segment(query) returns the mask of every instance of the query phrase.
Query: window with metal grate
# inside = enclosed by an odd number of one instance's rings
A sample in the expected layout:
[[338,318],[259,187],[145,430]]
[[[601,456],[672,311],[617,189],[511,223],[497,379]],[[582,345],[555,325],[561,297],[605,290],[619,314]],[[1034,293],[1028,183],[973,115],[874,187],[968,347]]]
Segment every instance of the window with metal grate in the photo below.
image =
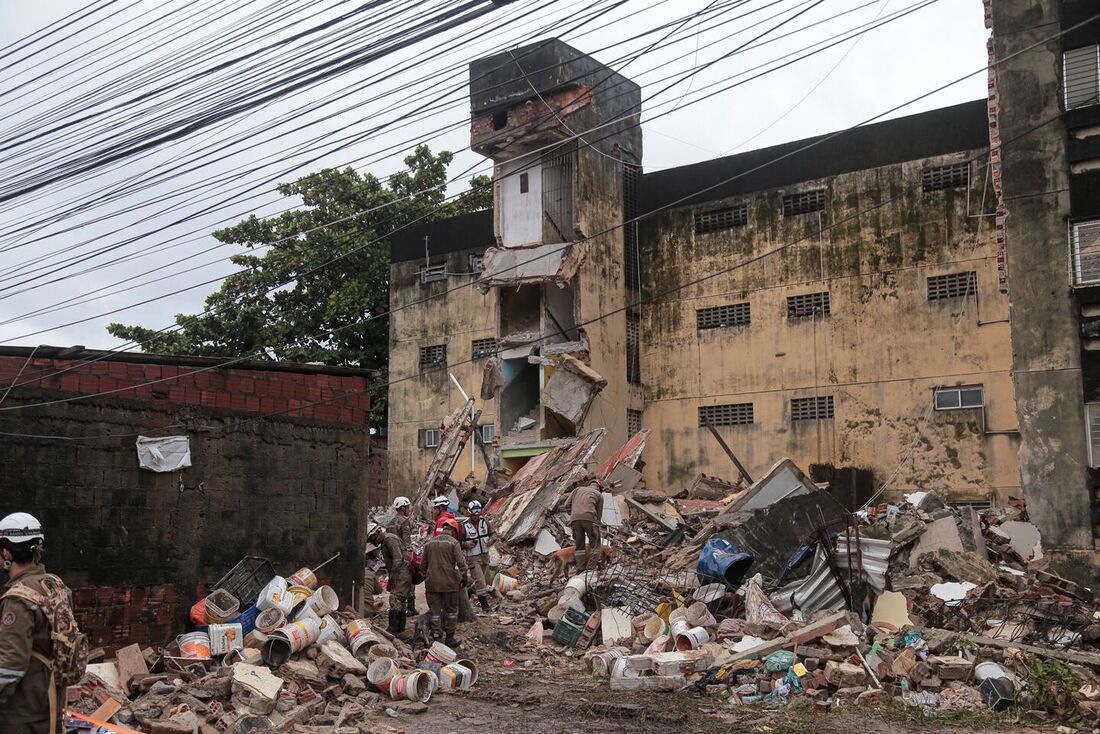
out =
[[635,435],[642,429],[642,411],[627,409],[627,421],[628,437]]
[[629,384],[641,385],[640,355],[640,339],[641,315],[635,312],[627,312],[627,379]]
[[497,338],[491,337],[489,338],[477,339],[472,341],[472,359],[476,360],[493,356],[498,350],[499,344]]
[[421,347],[419,354],[419,365],[426,366],[441,364],[445,364],[447,359],[447,351],[446,344],[436,345]]
[[423,285],[430,282],[446,280],[447,276],[445,263],[434,265],[420,266],[420,280]]
[[750,303],[729,304],[720,306],[697,309],[696,313],[697,319],[697,329],[700,330],[749,325],[751,321],[751,310]]
[[826,203],[826,192],[822,190],[784,195],[783,200],[783,217],[789,217],[824,210]]
[[922,191],[926,193],[950,189],[965,187],[969,185],[970,173],[970,162],[954,164],[926,169],[922,172]]
[[704,234],[746,226],[748,222],[747,205],[742,204],[720,209],[698,212],[694,213],[694,228],[695,234]]
[[623,164],[623,221],[624,273],[627,288],[636,291],[641,289],[639,222],[634,220],[638,217],[638,203],[639,183],[641,176],[641,167],[634,164]]
[[834,399],[832,395],[803,398],[791,398],[791,421],[830,419],[834,417]]
[[1073,273],[1074,283],[1080,285],[1100,282],[1100,220],[1073,223],[1071,235],[1071,247],[1073,258]]
[[746,425],[754,423],[754,414],[753,403],[741,403],[706,406],[698,407],[699,426],[704,428],[708,425],[715,426]]
[[481,273],[484,269],[484,253],[478,253],[469,255],[469,265],[471,273]]
[[931,276],[927,278],[927,297],[929,301],[949,299],[976,295],[976,271],[971,271],[937,276]]
[[792,296],[787,297],[787,316],[790,321],[795,321],[829,316],[831,312],[831,300],[829,292],[822,292]]
[[1068,50],[1063,53],[1063,85],[1065,110],[1069,110],[1100,103],[1100,45],[1094,44],[1089,46]]

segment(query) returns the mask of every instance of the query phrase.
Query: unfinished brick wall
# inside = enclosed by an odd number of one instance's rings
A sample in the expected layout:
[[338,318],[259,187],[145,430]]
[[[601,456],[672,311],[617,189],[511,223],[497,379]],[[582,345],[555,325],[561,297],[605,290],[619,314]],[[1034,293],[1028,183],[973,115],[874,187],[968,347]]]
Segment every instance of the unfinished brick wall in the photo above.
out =
[[[233,369],[189,376],[184,384],[170,382],[116,395],[0,413],[0,432],[65,437],[71,440],[0,435],[0,515],[23,509],[41,518],[47,533],[47,565],[74,587],[78,617],[95,644],[109,648],[131,642],[162,644],[184,627],[188,611],[207,584],[213,584],[245,554],[270,558],[282,575],[342,553],[324,572],[344,602],[350,602],[352,582],[359,579],[365,508],[385,502],[384,452],[368,451],[366,376]],[[102,362],[44,382],[49,388],[16,387],[3,404],[4,408],[111,388],[112,383],[137,383],[191,369],[185,366]],[[178,473],[159,474],[138,468],[134,433],[189,435],[193,466]],[[0,387],[9,384],[25,359],[0,356]],[[33,366],[51,372],[70,363],[56,360]],[[304,403],[347,394],[329,405],[307,407]],[[295,407],[302,415],[271,415]]]

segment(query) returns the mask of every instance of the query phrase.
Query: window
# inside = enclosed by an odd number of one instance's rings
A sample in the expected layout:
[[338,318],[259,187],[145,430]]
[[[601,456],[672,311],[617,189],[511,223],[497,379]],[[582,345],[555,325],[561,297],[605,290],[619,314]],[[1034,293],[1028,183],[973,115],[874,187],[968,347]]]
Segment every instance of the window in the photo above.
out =
[[640,372],[640,329],[641,319],[640,314],[633,312],[627,312],[627,379],[629,384],[641,385]]
[[574,213],[574,173],[576,162],[576,147],[569,147],[545,153],[542,160],[542,185],[543,221],[549,229],[544,231],[544,237],[553,235],[560,242],[568,242],[575,238]]
[[1070,50],[1063,53],[1063,80],[1065,109],[1069,110],[1080,107],[1097,104],[1100,100],[1100,46],[1094,45]]
[[641,176],[641,167],[634,164],[623,164],[623,218],[624,274],[627,288],[636,291],[640,291],[641,285],[639,235],[639,222],[635,221],[638,215],[638,196],[639,180]]
[[1090,467],[1100,467],[1100,403],[1092,403],[1086,405],[1087,433],[1089,452],[1089,463]]
[[695,234],[703,234],[730,229],[747,225],[748,220],[746,204],[702,212],[696,212],[694,216],[694,224]]
[[469,265],[471,273],[481,273],[484,269],[484,253],[479,253],[469,255]]
[[494,130],[500,130],[506,127],[508,123],[508,113],[506,109],[493,113],[492,118],[492,123]]
[[642,411],[627,409],[627,426],[628,438],[635,435],[641,430],[642,424]]
[[789,217],[824,210],[826,201],[826,194],[824,190],[815,191],[784,195],[783,200],[783,217]]
[[830,315],[831,301],[829,292],[791,296],[787,297],[787,314],[790,321],[816,318]]
[[529,193],[529,177],[528,172],[521,172],[519,178],[519,187],[520,193]]
[[422,285],[430,282],[446,280],[447,275],[445,263],[434,265],[422,265],[420,268],[420,278]]
[[832,395],[803,398],[792,398],[790,402],[791,406],[791,421],[830,419],[834,417],[834,399]]
[[974,386],[948,387],[936,387],[935,392],[935,409],[940,411],[961,409],[978,408],[984,406],[984,391],[981,385]]
[[494,336],[489,338],[477,339],[472,341],[472,359],[476,360],[489,357],[493,355],[498,351],[499,343]]
[[487,444],[491,443],[493,441],[495,434],[494,424],[485,424],[477,426],[480,433],[482,443]]
[[1075,284],[1084,284],[1100,282],[1100,220],[1089,221],[1072,224],[1072,239],[1071,246],[1073,258],[1073,276]]
[[927,278],[927,297],[929,301],[949,299],[976,295],[976,272],[970,270],[969,272],[949,274],[940,276],[931,276]]
[[418,441],[419,447],[425,449],[432,449],[439,447],[441,436],[441,430],[436,428],[419,429]]
[[922,191],[925,193],[968,186],[970,177],[970,162],[962,163],[926,169],[922,172]]
[[738,303],[700,309],[696,310],[697,322],[697,330],[749,325],[751,321],[751,311],[749,303]]
[[741,403],[739,404],[730,404],[698,407],[699,423],[700,427],[713,426],[746,425],[754,423],[754,412],[752,403]]
[[441,345],[437,345],[421,347],[419,354],[419,364],[422,366],[428,366],[447,363],[446,344]]

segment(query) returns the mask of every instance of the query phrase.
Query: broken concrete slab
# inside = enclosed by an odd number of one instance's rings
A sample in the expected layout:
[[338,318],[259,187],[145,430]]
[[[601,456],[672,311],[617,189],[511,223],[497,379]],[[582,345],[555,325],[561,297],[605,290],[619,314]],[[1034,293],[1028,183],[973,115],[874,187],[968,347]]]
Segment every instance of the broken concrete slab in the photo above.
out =
[[1041,537],[1038,529],[1033,523],[1013,520],[1004,522],[999,526],[999,530],[1008,536],[1010,548],[1025,563],[1041,560],[1043,556]]
[[652,669],[658,675],[671,675],[680,674],[689,675],[693,673],[706,671],[714,661],[713,655],[704,649],[674,652],[658,653],[651,655]]
[[921,556],[938,549],[945,549],[960,552],[964,551],[958,527],[953,517],[943,517],[927,525],[917,541],[910,554],[910,567],[915,569]]
[[583,241],[571,244],[563,243],[542,244],[528,247],[487,248],[483,258],[483,269],[475,285],[484,293],[494,286],[514,286],[530,283],[550,282],[562,287],[567,285],[586,256],[587,248]]
[[985,559],[974,553],[968,553],[944,549],[939,549],[932,552],[925,554],[931,564],[941,571],[945,577],[959,581],[970,582],[980,585],[995,582],[998,576],[997,570]]
[[617,644],[631,638],[634,634],[631,623],[631,615],[626,609],[606,607],[601,610],[600,626],[603,644],[608,645]]
[[548,556],[560,550],[562,547],[553,534],[548,530],[544,528],[540,530],[536,539],[534,547],[534,551],[543,557]]
[[625,691],[630,690],[677,690],[687,684],[684,675],[671,675],[669,676],[612,677],[610,681],[611,690]]
[[542,389],[542,406],[564,424],[565,428],[571,433],[577,431],[596,396],[607,384],[607,379],[573,356],[563,354],[557,361],[550,377]]
[[817,487],[803,471],[789,458],[783,458],[774,464],[764,476],[756,480],[744,494],[740,495],[728,506],[723,515],[762,509],[788,498],[818,492]]

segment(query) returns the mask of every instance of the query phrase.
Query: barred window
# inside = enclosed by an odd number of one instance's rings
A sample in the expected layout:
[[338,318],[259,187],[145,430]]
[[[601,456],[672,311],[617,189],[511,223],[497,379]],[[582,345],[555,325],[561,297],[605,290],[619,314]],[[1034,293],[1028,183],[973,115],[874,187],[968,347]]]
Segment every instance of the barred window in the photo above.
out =
[[441,437],[441,430],[437,428],[428,428],[426,429],[420,429],[418,433],[418,447],[428,449],[438,448]]
[[922,173],[922,191],[926,193],[949,189],[965,187],[969,185],[971,167],[969,162],[955,164],[926,169]]
[[750,304],[746,302],[699,309],[696,312],[698,330],[747,325],[751,323],[751,311]]
[[788,320],[793,321],[828,316],[831,312],[831,300],[829,292],[822,292],[792,296],[787,297],[787,310]]
[[640,314],[633,312],[627,312],[627,380],[629,384],[641,385],[640,352],[640,335],[641,319]]
[[471,273],[481,273],[484,269],[484,253],[479,253],[469,255],[469,265]]
[[1065,51],[1063,55],[1063,74],[1064,102],[1066,110],[1097,104],[1100,100],[1100,45],[1094,44],[1084,47]]
[[498,351],[499,345],[498,341],[494,336],[489,338],[477,339],[472,341],[472,359],[476,360],[492,356]]
[[789,217],[824,210],[826,203],[826,192],[821,190],[784,195],[783,200],[783,217]]
[[927,277],[927,297],[929,301],[955,298],[967,296],[972,296],[976,294],[976,271],[962,272],[938,276]]
[[753,403],[741,403],[739,404],[731,404],[704,406],[698,408],[699,423],[700,427],[713,426],[746,425],[754,423],[754,416]]
[[695,234],[704,234],[746,226],[748,222],[747,205],[743,204],[736,206],[694,213],[694,226]]
[[420,268],[420,278],[422,285],[430,282],[446,280],[447,275],[446,270],[446,263],[442,263],[435,265],[422,265]]
[[420,348],[419,357],[419,365],[426,366],[441,364],[446,364],[447,356],[446,344],[427,346]]
[[1076,223],[1072,225],[1071,244],[1073,258],[1074,284],[1086,284],[1100,282],[1100,220],[1094,220]]
[[832,395],[803,398],[791,398],[791,421],[830,419],[834,417],[834,399]]
[[642,411],[627,409],[627,425],[628,437],[635,435],[641,430],[642,424]]
[[639,236],[638,207],[639,181],[641,177],[641,166],[632,164],[623,164],[623,221],[624,273],[627,288],[637,291],[640,290],[641,273],[640,268]]

